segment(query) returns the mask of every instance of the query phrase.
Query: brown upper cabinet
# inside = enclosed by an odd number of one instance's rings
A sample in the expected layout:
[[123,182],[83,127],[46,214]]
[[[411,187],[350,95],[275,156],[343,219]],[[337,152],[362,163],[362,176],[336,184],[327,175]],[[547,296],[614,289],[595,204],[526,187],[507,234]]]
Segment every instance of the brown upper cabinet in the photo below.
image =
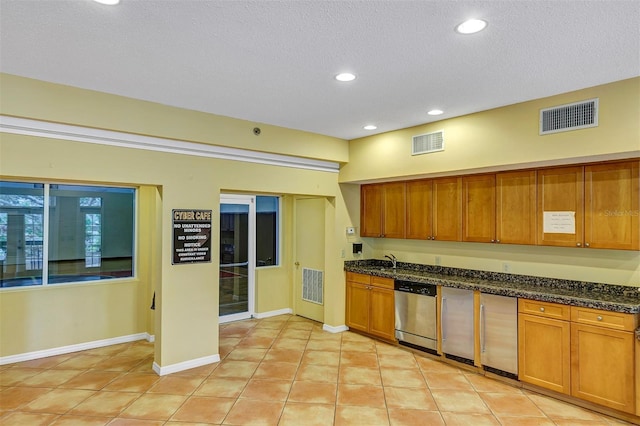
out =
[[538,245],[563,246],[581,246],[583,239],[583,227],[584,207],[583,200],[584,170],[583,166],[548,169],[538,171]]
[[463,210],[463,241],[474,242],[496,242],[495,232],[496,228],[495,175],[491,174],[489,175],[466,176],[462,178],[463,198],[462,202]]
[[598,164],[574,167],[568,167],[539,170],[538,175],[538,244],[543,245],[635,250],[640,250],[638,221],[639,209],[639,162],[638,160],[626,162]]
[[536,243],[536,171],[529,170],[525,171],[504,172],[496,174],[496,242],[507,244],[528,244],[532,245]]
[[535,171],[518,171],[484,175],[469,176],[463,177],[463,241],[515,244],[535,244],[535,226],[536,216],[535,193]]
[[586,247],[597,248],[636,250],[640,249],[639,210],[640,206],[639,199],[639,169],[640,161],[631,162],[585,166],[585,214],[584,243]]
[[361,191],[361,236],[452,241],[489,242],[495,243],[635,250],[640,250],[639,202],[640,160],[635,160],[465,176],[363,185]]
[[462,179],[454,176],[454,178],[446,178],[410,181],[406,185],[406,221],[407,225],[406,232],[406,238],[448,241],[461,241],[462,231],[461,221],[462,207]]
[[432,225],[433,223],[433,201],[432,196],[433,188],[433,184],[432,180],[418,180],[414,181],[407,181],[406,186],[406,238],[411,239],[432,239],[433,235]]
[[405,182],[390,182],[392,183],[372,184],[362,185],[361,192],[361,237],[405,238]]

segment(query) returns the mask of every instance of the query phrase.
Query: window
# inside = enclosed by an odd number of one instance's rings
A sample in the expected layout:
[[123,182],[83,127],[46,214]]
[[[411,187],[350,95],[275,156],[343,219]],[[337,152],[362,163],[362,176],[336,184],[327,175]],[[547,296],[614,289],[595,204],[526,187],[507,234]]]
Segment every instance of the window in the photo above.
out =
[[99,267],[101,264],[101,241],[102,237],[101,216],[102,197],[79,197],[79,205],[84,214],[85,232],[85,241],[84,245],[85,251],[85,267]]
[[279,245],[280,197],[274,196],[256,196],[256,266],[270,266],[279,264]]
[[36,285],[42,284],[43,274],[43,257],[44,227],[43,219],[44,209],[44,184],[8,182],[0,182],[0,243],[0,286],[4,287],[13,286]]
[[4,261],[6,257],[6,249],[7,235],[8,213],[0,213],[0,262]]
[[91,281],[133,276],[133,266],[135,190],[130,188],[22,183],[0,181],[0,287],[9,287],[53,284],[84,281]]
[[25,263],[24,263],[26,270],[41,270],[43,257],[42,255],[43,245],[43,214],[24,214],[24,255]]
[[99,267],[101,258],[100,250],[101,248],[101,215],[98,213],[87,213],[85,216],[85,267]]

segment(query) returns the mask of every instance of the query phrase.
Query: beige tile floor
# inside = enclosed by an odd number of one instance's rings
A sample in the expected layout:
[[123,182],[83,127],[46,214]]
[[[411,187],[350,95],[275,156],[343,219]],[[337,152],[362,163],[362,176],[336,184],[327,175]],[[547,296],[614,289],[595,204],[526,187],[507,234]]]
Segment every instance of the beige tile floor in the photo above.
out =
[[140,342],[117,345],[4,366],[0,366],[0,425],[192,425],[201,424],[246,425],[543,425],[605,425],[628,424],[587,410],[505,384],[402,349],[349,332],[333,334],[322,331],[320,324],[295,316],[286,315],[259,320],[248,320],[220,326],[220,354],[222,362],[162,377],[152,372],[153,344]]

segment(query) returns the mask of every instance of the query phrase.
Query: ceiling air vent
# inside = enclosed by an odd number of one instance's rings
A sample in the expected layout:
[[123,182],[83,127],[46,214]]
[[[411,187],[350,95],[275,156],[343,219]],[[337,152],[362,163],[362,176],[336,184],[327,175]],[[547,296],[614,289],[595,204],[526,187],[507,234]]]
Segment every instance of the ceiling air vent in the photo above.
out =
[[439,131],[421,135],[413,136],[412,155],[416,155],[434,152],[443,151],[444,149],[444,136],[443,131]]
[[598,126],[598,98],[554,107],[540,110],[540,135],[560,132],[569,131]]

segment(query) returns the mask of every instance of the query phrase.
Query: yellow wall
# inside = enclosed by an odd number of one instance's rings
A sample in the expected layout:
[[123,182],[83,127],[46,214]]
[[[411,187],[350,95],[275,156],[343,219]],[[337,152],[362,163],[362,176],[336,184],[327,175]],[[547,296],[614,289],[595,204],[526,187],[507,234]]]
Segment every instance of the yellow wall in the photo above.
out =
[[[640,157],[640,77],[551,97],[356,140],[350,142],[349,163],[341,169],[340,182],[380,181],[421,176],[443,176],[469,173],[482,170],[500,170],[613,158]],[[491,244],[401,240],[365,238],[349,238],[364,242],[364,254],[358,258],[383,258],[384,254],[393,253],[402,261],[429,264],[435,264],[435,257],[439,256],[443,265],[447,266],[501,272],[506,261],[512,273],[636,286],[640,287],[640,253],[636,251],[602,250]],[[542,136],[538,134],[539,109],[598,97],[600,102],[599,127]],[[411,157],[412,136],[444,129],[445,151]],[[359,204],[351,201],[347,207],[352,222],[359,227]],[[351,190],[348,200],[354,196]]]
[[[591,88],[441,121],[351,141],[349,147],[349,162],[341,169],[340,182],[359,182],[401,177],[447,175],[489,169],[523,168],[540,164],[563,164],[577,158],[618,156],[624,158],[640,155],[640,77]],[[599,97],[599,127],[540,136],[538,131],[539,109],[585,100]],[[411,150],[412,136],[433,132],[444,129],[445,151],[413,156]]]
[[[257,151],[282,154],[340,162],[348,162],[348,147],[344,140],[295,130],[204,113],[66,86],[0,73],[0,83],[2,92],[3,114],[54,122],[154,136]],[[261,135],[254,136],[253,127],[260,127]]]
[[[243,192],[321,196],[333,198],[339,195],[338,174],[259,164],[0,133],[0,179],[110,183],[139,186],[138,272],[136,278],[122,281],[40,288],[7,289],[0,292],[0,357],[143,332],[156,333],[156,361],[161,367],[213,355],[218,353],[218,250],[213,243],[212,263],[171,266],[171,210],[176,208],[211,209],[214,213],[213,224],[219,221],[219,193],[224,192]],[[347,142],[291,130],[262,126],[264,138],[257,138],[250,132],[254,124],[144,102],[0,74],[1,114],[190,140],[208,137],[208,144],[223,140],[230,146],[237,140],[239,149],[260,140],[261,149],[332,161],[346,160]],[[261,312],[291,307],[291,233],[285,232],[283,244],[283,264],[279,267],[260,270],[257,275],[257,311]],[[326,269],[343,284],[341,263],[326,263]],[[285,217],[291,217],[291,197],[285,197]],[[343,314],[329,320],[333,326],[344,324]],[[150,312],[151,294],[156,290],[156,311]],[[213,242],[220,237],[214,225]]]

